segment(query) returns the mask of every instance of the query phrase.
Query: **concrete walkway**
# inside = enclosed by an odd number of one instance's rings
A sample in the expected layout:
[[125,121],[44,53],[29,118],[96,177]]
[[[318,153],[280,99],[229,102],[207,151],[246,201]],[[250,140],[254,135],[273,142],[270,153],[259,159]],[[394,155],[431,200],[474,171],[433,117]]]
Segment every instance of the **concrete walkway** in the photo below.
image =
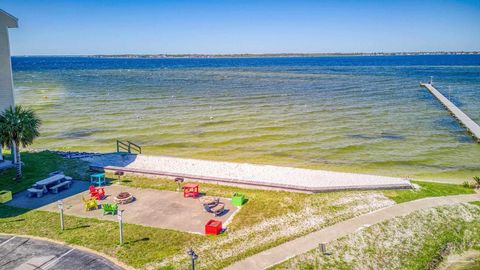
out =
[[235,270],[247,270],[263,269],[282,262],[295,256],[302,254],[318,247],[321,242],[329,242],[345,236],[370,225],[376,224],[392,218],[409,214],[415,211],[428,208],[480,200],[480,194],[472,194],[470,195],[463,195],[429,198],[398,204],[347,220],[325,228],[288,242],[273,248],[269,249],[237,262],[224,269]]
[[0,162],[0,171],[9,169],[9,168],[13,167],[13,165],[11,161],[7,160],[3,160],[1,161]]
[[4,235],[0,235],[0,269],[33,270],[46,270],[65,269],[76,270],[85,269],[108,270],[120,270],[124,268],[116,265],[112,262],[98,255],[67,246],[47,241],[40,240],[16,236]]

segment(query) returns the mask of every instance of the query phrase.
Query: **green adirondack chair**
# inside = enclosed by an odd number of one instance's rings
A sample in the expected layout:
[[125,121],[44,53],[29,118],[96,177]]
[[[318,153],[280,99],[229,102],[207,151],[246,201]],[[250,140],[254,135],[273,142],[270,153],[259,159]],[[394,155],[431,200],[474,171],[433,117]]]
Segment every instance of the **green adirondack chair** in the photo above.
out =
[[118,205],[116,204],[112,204],[104,203],[103,205],[102,203],[103,214],[110,214],[115,215],[118,209]]

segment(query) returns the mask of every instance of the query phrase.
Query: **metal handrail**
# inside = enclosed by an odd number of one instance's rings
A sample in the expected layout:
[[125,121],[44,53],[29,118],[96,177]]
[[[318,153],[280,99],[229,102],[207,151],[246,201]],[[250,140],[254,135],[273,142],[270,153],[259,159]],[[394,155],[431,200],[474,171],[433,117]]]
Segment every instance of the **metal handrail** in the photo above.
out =
[[129,141],[124,142],[119,140],[117,140],[117,152],[121,152],[120,149],[127,151],[128,153],[132,153],[132,150],[141,154],[142,151],[141,146]]
[[135,150],[140,153],[141,153],[141,146],[138,145],[130,141],[127,141],[130,147],[132,148],[132,146],[137,149],[133,149]]

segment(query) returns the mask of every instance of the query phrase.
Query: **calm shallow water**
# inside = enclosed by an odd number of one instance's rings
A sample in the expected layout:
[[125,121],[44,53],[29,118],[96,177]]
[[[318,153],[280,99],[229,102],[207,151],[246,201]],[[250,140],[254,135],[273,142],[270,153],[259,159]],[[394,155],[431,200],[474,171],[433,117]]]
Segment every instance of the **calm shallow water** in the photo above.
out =
[[68,150],[115,151],[115,139],[128,139],[142,145],[145,153],[230,161],[239,161],[313,168],[366,172],[389,175],[464,179],[480,172],[480,145],[475,143],[432,96],[418,85],[419,81],[427,81],[432,74],[437,87],[475,121],[480,122],[480,56],[398,56],[392,57],[249,58],[245,59],[112,59],[40,57],[14,57],[13,62],[17,102],[33,107],[43,119],[42,134],[33,147]]

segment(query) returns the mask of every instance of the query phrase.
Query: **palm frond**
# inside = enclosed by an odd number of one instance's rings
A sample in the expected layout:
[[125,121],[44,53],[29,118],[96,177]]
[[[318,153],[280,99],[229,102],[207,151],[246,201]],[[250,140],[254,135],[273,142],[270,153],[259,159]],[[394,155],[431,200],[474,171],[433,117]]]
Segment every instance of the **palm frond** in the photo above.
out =
[[18,105],[14,108],[12,107],[8,108],[0,114],[0,144],[4,147],[10,147],[11,143],[14,142],[18,145],[25,147],[32,144],[34,139],[40,135],[39,130],[41,123],[41,121],[33,110]]

